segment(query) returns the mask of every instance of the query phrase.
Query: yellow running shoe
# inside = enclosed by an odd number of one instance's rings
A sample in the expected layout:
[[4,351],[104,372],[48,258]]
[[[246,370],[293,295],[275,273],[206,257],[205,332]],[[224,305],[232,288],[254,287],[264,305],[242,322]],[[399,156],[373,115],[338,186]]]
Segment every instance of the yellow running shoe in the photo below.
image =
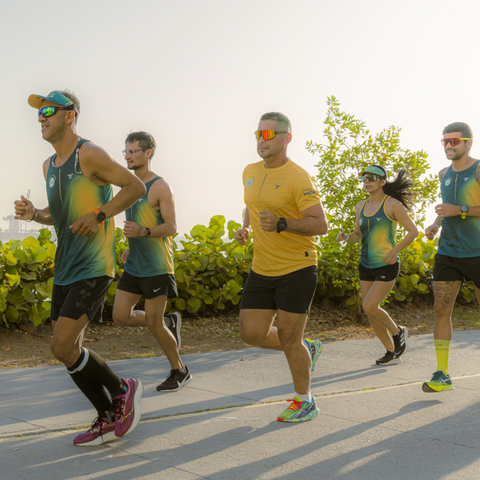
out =
[[454,389],[450,376],[451,375],[446,375],[441,371],[435,371],[430,382],[424,382],[422,386],[422,390],[427,393],[433,393],[438,392],[449,391]]

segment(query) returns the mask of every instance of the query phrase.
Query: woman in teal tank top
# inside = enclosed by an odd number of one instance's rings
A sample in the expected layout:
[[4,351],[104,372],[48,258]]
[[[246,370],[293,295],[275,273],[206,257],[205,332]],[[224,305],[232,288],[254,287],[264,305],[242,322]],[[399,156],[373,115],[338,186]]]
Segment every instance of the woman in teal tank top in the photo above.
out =
[[[362,242],[359,270],[363,308],[373,329],[387,351],[383,357],[376,360],[376,365],[389,365],[401,363],[400,356],[406,351],[408,344],[408,331],[406,327],[398,326],[380,306],[394,286],[399,270],[399,252],[410,245],[418,235],[418,230],[409,215],[413,205],[411,198],[412,181],[408,178],[406,169],[402,167],[394,181],[388,183],[386,170],[377,164],[368,167],[359,174],[369,198],[359,203],[356,208],[356,225],[353,233],[347,234],[343,232],[338,235],[336,240],[352,243]],[[404,239],[397,244],[396,239],[396,230],[398,222],[408,232]]]

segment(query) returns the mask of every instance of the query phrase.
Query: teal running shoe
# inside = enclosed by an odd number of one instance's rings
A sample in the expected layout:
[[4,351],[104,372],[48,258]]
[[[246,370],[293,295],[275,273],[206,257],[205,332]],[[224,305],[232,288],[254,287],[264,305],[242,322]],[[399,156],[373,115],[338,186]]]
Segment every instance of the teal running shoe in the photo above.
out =
[[454,389],[450,376],[451,375],[446,375],[441,371],[437,371],[433,373],[432,379],[428,382],[424,382],[422,386],[422,390],[427,393],[435,393],[440,392],[449,391]]
[[312,403],[305,402],[301,400],[296,396],[291,400],[287,400],[292,402],[291,405],[278,416],[277,420],[283,422],[289,422],[294,423],[307,421],[312,419],[318,415],[319,411],[316,405],[315,400],[312,396]]
[[315,366],[319,356],[322,351],[322,343],[318,340],[312,340],[308,338],[304,340],[305,345],[306,345],[310,352],[312,361],[311,373],[313,373],[315,369]]

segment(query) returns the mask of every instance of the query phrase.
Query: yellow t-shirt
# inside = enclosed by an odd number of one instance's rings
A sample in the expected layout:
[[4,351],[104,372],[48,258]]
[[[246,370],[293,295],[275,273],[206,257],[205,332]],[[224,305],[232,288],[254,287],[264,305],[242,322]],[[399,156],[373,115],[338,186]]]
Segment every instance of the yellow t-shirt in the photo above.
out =
[[320,203],[320,196],[312,178],[305,170],[291,160],[281,167],[269,169],[265,168],[263,160],[246,167],[243,174],[244,200],[249,212],[253,233],[254,252],[252,269],[255,273],[266,276],[278,276],[290,273],[312,265],[317,265],[317,254],[314,236],[302,236],[286,232],[266,232],[260,227],[259,212],[263,210],[272,211],[275,215],[288,219],[302,219],[301,211]]

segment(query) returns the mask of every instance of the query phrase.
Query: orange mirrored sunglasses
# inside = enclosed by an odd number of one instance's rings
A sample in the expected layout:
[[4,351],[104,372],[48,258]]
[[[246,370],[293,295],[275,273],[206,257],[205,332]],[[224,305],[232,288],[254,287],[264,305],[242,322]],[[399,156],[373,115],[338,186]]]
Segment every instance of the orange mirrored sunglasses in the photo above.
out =
[[454,147],[460,144],[462,140],[463,141],[466,141],[472,139],[470,138],[448,137],[444,137],[446,138],[442,138],[441,141],[442,145],[445,147],[450,143],[452,147]]
[[262,137],[266,141],[273,139],[276,135],[277,134],[285,134],[290,132],[281,131],[267,130],[258,130],[254,132],[255,137],[257,141]]

